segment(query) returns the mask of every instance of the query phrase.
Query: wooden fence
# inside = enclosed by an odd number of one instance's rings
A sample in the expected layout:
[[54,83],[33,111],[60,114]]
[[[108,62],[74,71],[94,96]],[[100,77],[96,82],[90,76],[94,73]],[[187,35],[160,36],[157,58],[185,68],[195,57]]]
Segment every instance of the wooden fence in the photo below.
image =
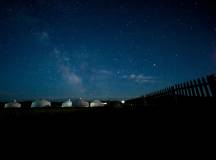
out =
[[211,75],[204,77],[196,79],[197,80],[192,80],[182,83],[170,86],[161,90],[145,95],[145,96],[134,99],[128,100],[126,103],[129,105],[139,106],[158,105],[178,105],[176,104],[182,105],[180,104],[186,105],[186,104],[199,106],[197,105],[202,104],[204,104],[209,105],[216,104],[216,75]]
[[147,94],[146,97],[153,97],[172,96],[179,96],[198,97],[216,97],[216,77],[215,75],[211,75],[209,76],[200,78],[196,80],[191,80],[184,83],[179,84],[167,87],[167,88],[154,92],[150,94]]

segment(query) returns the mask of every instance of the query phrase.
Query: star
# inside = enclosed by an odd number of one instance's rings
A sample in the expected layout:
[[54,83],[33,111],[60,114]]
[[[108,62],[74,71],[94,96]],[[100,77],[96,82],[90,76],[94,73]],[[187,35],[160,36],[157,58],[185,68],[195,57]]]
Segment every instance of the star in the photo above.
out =
[[[133,97],[141,95],[156,88],[164,88],[171,81],[179,81],[182,79],[193,79],[192,75],[196,76],[200,73],[207,74],[214,72],[215,58],[212,62],[212,56],[215,55],[216,41],[216,26],[214,12],[214,6],[205,1],[197,0],[190,1],[186,0],[169,1],[169,4],[159,1],[157,3],[141,1],[140,0],[107,2],[105,5],[101,2],[91,2],[80,0],[76,0],[72,2],[67,0],[53,1],[49,3],[45,0],[36,1],[30,0],[31,1],[21,3],[17,1],[12,2],[8,1],[2,2],[0,6],[0,56],[0,76],[0,90],[4,91],[6,89],[16,93],[14,89],[26,91],[32,91],[36,90],[38,95],[50,96],[58,94],[63,97],[74,96],[78,98],[87,96],[92,94],[96,97],[112,97],[125,95],[129,97]],[[165,83],[158,84],[150,78],[157,77],[158,81]],[[153,85],[142,85],[144,89],[137,85],[138,84],[149,83]],[[25,95],[33,97],[36,94],[33,92]],[[46,91],[51,86],[57,89],[55,90]],[[18,78],[12,82],[14,76]],[[85,90],[85,94],[82,94],[81,90]],[[42,88],[39,87],[43,84]]]
[[144,19],[143,22],[146,23],[149,21],[146,19]]
[[193,26],[191,24],[189,27],[189,30],[193,31],[191,30],[193,30]]
[[196,0],[194,3],[195,8],[197,8],[199,4]]
[[13,8],[8,8],[7,11],[9,12],[13,12]]

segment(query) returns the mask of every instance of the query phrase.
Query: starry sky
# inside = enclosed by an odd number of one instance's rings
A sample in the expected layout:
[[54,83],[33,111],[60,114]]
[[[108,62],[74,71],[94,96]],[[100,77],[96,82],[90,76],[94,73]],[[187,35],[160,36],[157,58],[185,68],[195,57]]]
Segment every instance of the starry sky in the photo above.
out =
[[6,0],[0,1],[0,98],[14,98],[18,99],[49,98],[83,97],[90,98],[129,98],[143,95],[149,92],[180,82],[209,74],[215,73],[216,61],[216,15],[214,10],[216,10],[214,0],[127,0]]

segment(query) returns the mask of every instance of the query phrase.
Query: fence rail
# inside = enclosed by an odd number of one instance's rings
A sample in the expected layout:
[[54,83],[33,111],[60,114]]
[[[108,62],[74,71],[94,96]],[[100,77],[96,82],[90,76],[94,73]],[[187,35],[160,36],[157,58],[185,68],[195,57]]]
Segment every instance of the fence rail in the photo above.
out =
[[134,106],[138,106],[159,105],[181,105],[189,104],[197,106],[201,104],[209,105],[216,104],[216,75],[208,75],[210,76],[203,77],[193,80],[186,81],[186,82],[170,86],[166,88],[151,93],[144,96],[133,99],[126,101],[126,104]]
[[174,85],[158,91],[148,94],[144,97],[153,97],[172,96],[178,96],[197,97],[216,97],[216,76],[214,75],[210,75],[210,76],[199,78],[195,80],[191,80],[183,83]]

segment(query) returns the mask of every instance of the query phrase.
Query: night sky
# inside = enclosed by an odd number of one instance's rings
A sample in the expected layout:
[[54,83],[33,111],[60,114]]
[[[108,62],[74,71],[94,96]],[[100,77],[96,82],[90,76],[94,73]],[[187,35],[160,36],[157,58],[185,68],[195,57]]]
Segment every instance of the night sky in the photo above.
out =
[[0,98],[13,99],[58,98],[76,97],[95,98],[129,98],[143,95],[147,93],[169,85],[214,73],[216,69],[216,15],[214,11],[216,5],[211,0],[149,0],[147,1],[137,0],[44,0],[0,0]]

